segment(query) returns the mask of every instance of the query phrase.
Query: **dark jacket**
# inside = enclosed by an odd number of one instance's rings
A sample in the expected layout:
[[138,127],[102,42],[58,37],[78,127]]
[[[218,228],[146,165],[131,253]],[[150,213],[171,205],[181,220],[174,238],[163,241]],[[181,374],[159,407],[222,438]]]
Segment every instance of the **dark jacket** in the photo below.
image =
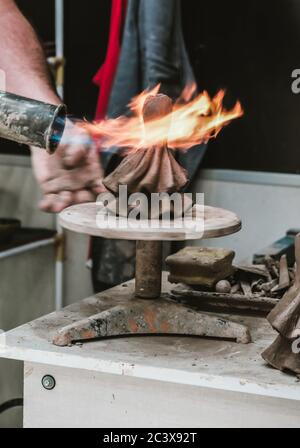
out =
[[[148,88],[161,83],[161,91],[176,100],[187,83],[194,82],[195,78],[189,61],[183,38],[181,20],[181,0],[129,0],[125,25],[124,29],[121,54],[108,109],[108,117],[114,118],[126,113],[128,104],[132,98]],[[98,239],[93,240],[93,258],[94,262],[93,273],[95,288],[99,289],[101,283],[112,285],[117,284],[134,277],[134,242],[120,242]],[[177,153],[177,159],[187,169],[189,179],[192,180],[198,168],[205,151],[206,145],[200,145],[185,153]],[[119,162],[118,148],[111,148],[103,153],[103,164],[107,172],[112,171]]]

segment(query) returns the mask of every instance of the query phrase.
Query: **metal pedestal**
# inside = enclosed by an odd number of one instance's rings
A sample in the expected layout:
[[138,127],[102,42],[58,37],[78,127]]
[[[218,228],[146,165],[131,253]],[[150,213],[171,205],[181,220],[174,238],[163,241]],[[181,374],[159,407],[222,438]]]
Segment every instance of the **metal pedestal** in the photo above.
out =
[[138,241],[136,249],[136,266],[135,297],[123,304],[119,305],[67,326],[58,331],[53,340],[54,345],[65,346],[77,341],[82,341],[105,337],[148,334],[205,336],[209,337],[233,339],[237,342],[245,344],[251,342],[250,332],[247,327],[215,315],[199,312],[183,305],[172,302],[168,297],[161,297],[162,265],[162,241]]

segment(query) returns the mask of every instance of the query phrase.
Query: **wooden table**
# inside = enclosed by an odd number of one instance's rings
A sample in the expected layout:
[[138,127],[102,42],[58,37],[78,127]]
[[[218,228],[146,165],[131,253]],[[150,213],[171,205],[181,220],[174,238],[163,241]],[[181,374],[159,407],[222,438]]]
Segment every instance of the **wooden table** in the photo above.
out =
[[[254,342],[244,345],[229,341],[182,337],[142,337],[100,340],[70,347],[57,347],[52,344],[53,335],[62,327],[74,321],[87,317],[96,305],[100,311],[126,300],[134,293],[134,283],[129,282],[27,324],[5,334],[2,339],[0,353],[1,357],[24,361],[24,427],[230,427],[300,427],[300,385],[295,377],[280,372],[266,366],[259,353],[274,340],[275,334],[264,318],[231,315],[230,319],[249,325]],[[41,381],[45,375],[51,375],[55,380],[55,387],[51,390],[45,389]],[[164,274],[163,291],[168,292],[170,287]]]

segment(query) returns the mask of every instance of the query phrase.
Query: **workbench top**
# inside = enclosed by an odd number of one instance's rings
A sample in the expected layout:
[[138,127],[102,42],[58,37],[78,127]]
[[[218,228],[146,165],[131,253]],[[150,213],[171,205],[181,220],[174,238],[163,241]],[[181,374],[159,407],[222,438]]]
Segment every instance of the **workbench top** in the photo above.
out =
[[[0,339],[0,357],[38,363],[134,377],[225,390],[300,401],[300,383],[295,376],[282,373],[266,365],[260,354],[274,339],[276,335],[265,318],[249,316],[226,316],[235,321],[247,324],[251,332],[253,343],[244,345],[229,341],[192,337],[173,337],[150,336],[128,337],[94,341],[69,347],[59,347],[52,344],[52,339],[57,330],[73,322],[87,317],[95,313],[95,306],[97,313],[121,302],[132,296],[134,291],[134,281],[119,286],[38,319],[6,333]],[[171,286],[167,281],[164,273],[163,291],[167,293]]]

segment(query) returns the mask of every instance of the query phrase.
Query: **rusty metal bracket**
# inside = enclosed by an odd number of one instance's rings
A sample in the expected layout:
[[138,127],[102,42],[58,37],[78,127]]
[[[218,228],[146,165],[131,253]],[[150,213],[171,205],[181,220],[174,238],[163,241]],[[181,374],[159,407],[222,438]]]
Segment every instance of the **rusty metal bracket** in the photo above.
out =
[[188,307],[178,304],[166,299],[147,300],[137,299],[132,299],[123,305],[119,305],[80,321],[76,322],[65,327],[58,331],[53,340],[54,345],[65,346],[77,341],[91,340],[96,338],[131,335],[147,335],[151,334],[204,336],[217,338],[232,339],[239,343],[248,344],[251,340],[250,332],[246,326],[236,323],[214,314],[198,312]]

